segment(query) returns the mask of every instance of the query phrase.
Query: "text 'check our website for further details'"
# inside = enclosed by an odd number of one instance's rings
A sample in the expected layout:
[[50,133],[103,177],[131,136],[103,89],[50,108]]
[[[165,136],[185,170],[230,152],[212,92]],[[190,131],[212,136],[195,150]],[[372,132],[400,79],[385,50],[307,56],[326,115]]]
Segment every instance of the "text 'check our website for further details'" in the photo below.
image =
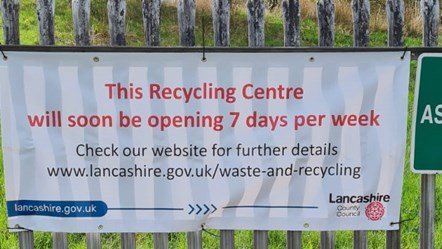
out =
[[[217,162],[213,165],[205,164],[198,166],[172,167],[154,167],[144,164],[136,164],[126,167],[112,167],[90,163],[84,167],[62,167],[52,166],[46,167],[48,177],[102,178],[163,178],[169,180],[180,178],[205,178],[209,179],[230,178],[289,177],[293,176],[326,178],[331,177],[346,177],[357,179],[361,178],[361,165],[346,165],[340,161],[329,164],[319,165],[299,165],[293,162],[283,166],[264,166],[258,167],[249,165],[235,166],[229,165],[224,166]],[[217,157],[236,156],[246,157],[255,156],[270,156],[277,157],[290,155],[295,156],[336,156],[338,152],[338,147],[330,143],[303,146],[298,143],[292,147],[278,147],[270,146],[265,143],[254,147],[247,147],[239,143],[234,147],[222,147],[217,144],[213,144],[208,147],[200,147],[192,145],[185,147],[180,147],[175,144],[170,147],[119,148],[113,144],[106,147],[99,147],[86,144],[79,144],[76,148],[76,155],[82,157],[117,157],[121,156],[128,157],[148,156],[157,157],[200,157],[213,156]]]

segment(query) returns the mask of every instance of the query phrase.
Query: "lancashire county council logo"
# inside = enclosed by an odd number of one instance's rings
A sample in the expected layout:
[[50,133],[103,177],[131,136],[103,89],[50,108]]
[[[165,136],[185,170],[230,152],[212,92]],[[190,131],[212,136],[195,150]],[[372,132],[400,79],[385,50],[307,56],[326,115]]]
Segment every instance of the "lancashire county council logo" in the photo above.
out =
[[384,215],[385,211],[383,204],[380,202],[372,202],[366,207],[365,212],[366,216],[369,220],[376,221],[380,220]]

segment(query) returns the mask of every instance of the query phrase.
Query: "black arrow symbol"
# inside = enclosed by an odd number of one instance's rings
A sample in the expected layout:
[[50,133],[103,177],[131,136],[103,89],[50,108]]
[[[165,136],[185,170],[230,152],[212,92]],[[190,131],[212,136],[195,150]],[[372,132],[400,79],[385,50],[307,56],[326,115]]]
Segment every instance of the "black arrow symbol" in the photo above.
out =
[[193,206],[189,204],[188,205],[191,209],[189,213],[188,212],[189,215],[195,210]]
[[206,215],[210,210],[210,209],[205,203],[204,206],[206,208],[206,212],[205,210],[204,215]]
[[[205,215],[209,213],[214,213],[217,209],[217,207],[215,205],[211,204],[197,204],[191,205],[193,204],[188,204],[190,210],[188,213],[189,215],[195,212],[195,215],[199,215],[200,214]],[[211,208],[213,209],[211,212]]]
[[198,208],[198,210],[196,214],[197,216],[202,210],[201,205],[200,207],[197,203],[196,205]]

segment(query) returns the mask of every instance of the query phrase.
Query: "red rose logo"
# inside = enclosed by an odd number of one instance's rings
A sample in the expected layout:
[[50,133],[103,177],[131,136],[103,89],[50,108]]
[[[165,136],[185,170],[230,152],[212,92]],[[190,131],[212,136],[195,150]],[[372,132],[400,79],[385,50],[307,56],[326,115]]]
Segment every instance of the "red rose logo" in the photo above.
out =
[[372,202],[366,207],[365,212],[366,216],[369,220],[376,221],[380,220],[384,215],[385,211],[385,209],[382,203],[380,202]]

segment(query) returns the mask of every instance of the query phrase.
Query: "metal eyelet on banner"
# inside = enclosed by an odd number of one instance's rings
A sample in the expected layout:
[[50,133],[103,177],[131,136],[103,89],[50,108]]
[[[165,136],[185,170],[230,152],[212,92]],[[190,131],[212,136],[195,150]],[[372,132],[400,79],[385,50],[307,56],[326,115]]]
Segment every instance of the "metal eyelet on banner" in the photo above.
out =
[[310,57],[309,61],[312,62],[316,61],[315,60],[314,57]]
[[94,57],[93,60],[95,62],[99,62],[99,58],[98,57]]
[[307,223],[306,222],[303,226],[305,227],[303,228],[309,228],[309,224]]
[[102,230],[103,229],[103,225],[99,225],[98,228],[98,230]]

